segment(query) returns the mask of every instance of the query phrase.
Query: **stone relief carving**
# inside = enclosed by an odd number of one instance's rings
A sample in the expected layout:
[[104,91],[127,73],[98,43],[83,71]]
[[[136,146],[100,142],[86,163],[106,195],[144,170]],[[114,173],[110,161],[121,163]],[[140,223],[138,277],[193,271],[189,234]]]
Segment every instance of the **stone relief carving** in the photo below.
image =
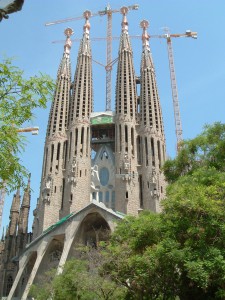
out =
[[157,184],[158,179],[157,176],[155,168],[152,168],[152,177],[151,175],[152,183],[152,187],[151,196],[155,197],[159,196],[159,194]]
[[70,172],[67,179],[69,183],[74,184],[72,185],[76,185],[77,179],[76,181],[77,165],[77,161],[75,156],[74,155],[72,162]]
[[126,152],[124,155],[124,169],[127,174],[130,168],[130,164],[129,160],[128,155]]
[[45,185],[42,191],[43,201],[48,202],[50,202],[50,194],[52,182],[52,178],[50,174],[47,177]]

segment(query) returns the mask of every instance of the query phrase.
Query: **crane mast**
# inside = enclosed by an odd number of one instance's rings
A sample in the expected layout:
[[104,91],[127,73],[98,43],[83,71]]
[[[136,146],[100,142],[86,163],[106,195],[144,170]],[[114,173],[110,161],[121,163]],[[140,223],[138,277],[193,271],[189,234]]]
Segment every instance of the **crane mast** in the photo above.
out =
[[170,74],[171,82],[172,96],[174,113],[175,125],[176,136],[177,142],[177,151],[179,151],[179,147],[183,139],[182,132],[182,125],[181,121],[179,104],[178,95],[177,85],[176,78],[174,62],[174,58],[173,53],[172,42],[169,33],[167,33],[167,45],[168,55]]
[[171,84],[172,96],[174,113],[175,127],[176,136],[177,144],[177,153],[179,152],[183,138],[182,133],[182,126],[180,112],[178,94],[177,84],[175,70],[174,62],[174,58],[172,44],[172,39],[170,38],[187,37],[191,37],[196,39],[197,37],[197,32],[193,32],[189,30],[188,30],[183,34],[170,34],[169,29],[165,27],[165,33],[164,38],[166,38],[167,42],[167,47],[169,64],[170,74]]
[[105,70],[106,70],[106,111],[111,111],[111,98],[112,94],[111,90],[112,74],[112,32],[112,14],[110,10],[108,10],[107,17],[107,58]]

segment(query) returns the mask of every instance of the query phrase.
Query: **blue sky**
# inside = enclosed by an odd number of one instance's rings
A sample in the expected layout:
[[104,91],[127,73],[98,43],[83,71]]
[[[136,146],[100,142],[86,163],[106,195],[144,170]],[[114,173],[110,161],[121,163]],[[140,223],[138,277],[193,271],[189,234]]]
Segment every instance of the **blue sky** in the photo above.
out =
[[[225,61],[224,57],[225,49],[225,19],[224,15],[225,7],[225,0],[208,1],[204,0],[141,0],[134,2],[129,0],[125,1],[113,0],[110,4],[113,10],[125,5],[139,4],[139,11],[130,11],[128,18],[130,35],[137,35],[142,33],[139,24],[141,20],[146,19],[150,22],[149,34],[163,34],[162,28],[168,26],[172,33],[183,33],[188,29],[198,32],[198,39],[180,38],[173,40],[173,48],[183,131],[183,138],[188,139],[200,133],[204,124],[210,124],[216,121],[225,122],[225,110],[224,106],[225,92]],[[53,0],[30,0],[25,2],[22,11],[11,15],[8,20],[3,20],[0,24],[1,41],[0,46],[0,56],[15,57],[15,64],[24,70],[27,77],[34,75],[39,72],[46,73],[55,78],[63,50],[63,43],[51,43],[57,40],[64,40],[63,30],[67,27],[71,27],[74,31],[74,38],[80,38],[82,34],[83,20],[45,27],[45,22],[72,17],[79,17],[86,9],[96,12],[104,9],[108,2],[104,0],[95,1]],[[151,39],[150,43],[156,71],[159,94],[160,96],[167,142],[167,155],[174,157],[176,150],[176,140],[166,43],[163,39]],[[25,152],[21,157],[22,161],[32,173],[31,182],[33,191],[32,195],[31,216],[36,203],[39,192],[44,142],[50,104],[46,111],[36,111],[36,118],[32,124],[41,127],[38,137],[27,134],[28,144]],[[93,63],[94,99],[94,111],[105,111],[105,72],[103,67]],[[104,37],[106,33],[106,17],[92,17],[91,21],[91,37]],[[106,42],[92,42],[93,58],[104,64],[106,59]],[[141,40],[132,39],[132,43],[134,55],[135,71],[139,75],[141,52]],[[121,29],[121,16],[118,12],[113,17],[113,36],[119,36]],[[8,216],[12,198],[12,194],[6,198],[3,219],[3,225],[8,224]],[[72,70],[75,71],[76,61],[79,44],[74,42],[71,52]],[[113,58],[117,58],[118,41],[114,41],[113,46]],[[114,66],[113,77],[113,90],[112,94],[114,99],[115,75],[116,66]],[[0,5],[7,0],[1,0]]]

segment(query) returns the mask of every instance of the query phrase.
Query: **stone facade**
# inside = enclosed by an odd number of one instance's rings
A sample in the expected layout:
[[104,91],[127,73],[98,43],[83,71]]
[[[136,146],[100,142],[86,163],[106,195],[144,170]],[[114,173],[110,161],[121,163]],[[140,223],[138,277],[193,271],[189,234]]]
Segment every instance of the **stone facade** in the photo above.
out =
[[[21,203],[20,197],[20,193],[19,188],[15,195],[14,195],[10,212],[10,221],[4,237],[4,233],[0,242],[0,296],[7,296],[9,293],[12,286],[17,273],[19,269],[18,260],[17,258],[22,254],[27,244],[31,243],[32,237],[32,233],[28,233],[28,221],[30,205],[30,179],[28,185],[26,189]],[[21,289],[21,286],[18,286],[17,289]],[[25,281],[22,282],[25,284]]]
[[[66,40],[63,55],[57,74],[56,89],[50,113],[45,144],[40,194],[34,214],[33,228],[33,241],[25,247],[26,243],[30,241],[30,236],[27,231],[27,224],[29,209],[28,193],[20,209],[19,192],[15,196],[12,204],[10,225],[5,237],[0,244],[0,295],[24,300],[28,298],[29,289],[32,283],[38,282],[39,276],[45,272],[47,268],[56,267],[61,272],[65,261],[75,255],[74,249],[77,244],[90,245],[97,242],[94,230],[99,230],[101,239],[105,239],[100,229],[114,231],[115,221],[120,220],[125,214],[136,215],[144,209],[160,212],[160,201],[165,195],[165,182],[161,169],[165,159],[165,138],[160,104],[155,76],[155,72],[149,45],[149,36],[147,32],[148,22],[142,20],[141,25],[143,30],[142,39],[142,52],[140,72],[140,78],[135,75],[133,60],[133,54],[128,32],[127,10],[124,6],[121,10],[123,16],[118,58],[116,89],[116,103],[115,112],[108,111],[96,113],[93,109],[92,60],[90,40],[90,12],[86,11],[84,15],[86,20],[78,54],[76,70],[73,83],[71,77],[71,69],[70,56],[72,29],[65,29]],[[140,83],[140,96],[137,87]]]

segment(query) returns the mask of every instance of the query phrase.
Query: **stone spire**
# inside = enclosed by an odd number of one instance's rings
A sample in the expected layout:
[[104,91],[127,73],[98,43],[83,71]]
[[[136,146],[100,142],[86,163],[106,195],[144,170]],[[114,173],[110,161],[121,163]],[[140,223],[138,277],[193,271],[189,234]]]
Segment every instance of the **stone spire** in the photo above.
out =
[[20,204],[20,190],[18,187],[17,193],[14,195],[10,211],[10,222],[8,230],[8,235],[12,236],[13,234],[14,236],[17,231],[17,227],[19,218]]
[[19,235],[21,233],[26,234],[28,231],[28,224],[30,205],[30,180],[31,174],[29,174],[29,177],[27,186],[24,192],[24,194],[20,210],[19,221],[18,227],[18,231]]
[[35,211],[35,215],[33,227],[34,237],[42,233],[42,231],[59,220],[60,216],[60,211],[63,194],[63,186],[64,170],[66,163],[67,140],[66,129],[67,131],[68,113],[68,109],[70,97],[71,85],[71,65],[70,58],[71,40],[70,38],[73,33],[72,28],[67,28],[64,32],[66,38],[63,55],[58,69],[57,76],[55,93],[50,112],[46,137],[44,153],[44,158],[42,172],[42,177],[40,195],[36,210]]
[[92,111],[93,107],[92,73],[92,58],[89,32],[90,34],[90,25],[89,18],[92,14],[88,11],[84,11],[84,16],[86,19],[85,24],[83,27],[83,38],[81,39],[80,46],[78,54],[77,63],[73,85],[73,93],[72,98],[70,103],[69,126],[71,126],[74,122],[78,121],[87,120],[90,118],[90,114]]
[[160,209],[159,203],[161,198],[163,198],[165,194],[165,183],[163,175],[160,169],[165,159],[165,140],[162,115],[156,81],[155,71],[151,54],[149,43],[150,35],[146,32],[149,25],[148,21],[144,20],[140,24],[143,30],[142,37],[142,44],[141,75],[140,106],[140,135],[138,138],[139,155],[138,160],[142,166],[141,171],[141,206],[145,209],[150,209],[153,211],[159,211]]
[[137,100],[136,87],[135,74],[133,62],[133,55],[128,32],[128,23],[126,15],[128,10],[127,7],[122,7],[121,12],[123,16],[122,23],[122,30],[120,39],[119,54],[117,72],[116,95],[116,113],[115,117],[116,135],[116,149],[115,153],[116,167],[116,210],[130,214],[137,214],[139,207],[139,189],[137,171],[136,135],[136,106]]
[[129,37],[128,30],[128,23],[126,15],[128,10],[127,7],[122,7],[121,12],[123,16],[122,24],[122,31],[120,39],[119,54],[117,72],[117,76],[116,99],[116,114],[118,115],[123,114],[121,115],[126,115],[129,121],[136,119],[136,101],[137,99],[136,90],[135,73],[133,63],[133,55]]
[[67,179],[64,183],[65,187],[65,192],[64,201],[61,208],[64,210],[64,215],[70,212],[76,211],[82,208],[90,202],[90,188],[91,166],[90,131],[90,115],[93,109],[93,96],[92,73],[92,57],[89,32],[90,32],[90,26],[89,17],[91,16],[91,12],[85,10],[84,15],[86,20],[83,29],[83,37],[80,43],[75,74],[74,78],[72,95],[69,108],[68,137],[68,156]]
[[60,132],[65,133],[66,126],[67,122],[68,110],[69,95],[71,79],[71,72],[70,51],[72,43],[70,37],[73,33],[73,31],[71,28],[67,28],[64,32],[66,39],[64,47],[64,51],[63,56],[58,69],[57,76],[56,88],[55,93],[54,100],[52,103],[49,119],[47,132],[47,136],[51,137]]
[[141,96],[142,100],[141,107],[141,116],[143,124],[152,127],[159,132],[164,136],[162,116],[156,81],[155,71],[152,59],[151,54],[149,43],[149,36],[147,32],[148,25],[148,21],[144,20],[141,23],[141,27],[143,28],[142,41],[142,47],[141,74]]

